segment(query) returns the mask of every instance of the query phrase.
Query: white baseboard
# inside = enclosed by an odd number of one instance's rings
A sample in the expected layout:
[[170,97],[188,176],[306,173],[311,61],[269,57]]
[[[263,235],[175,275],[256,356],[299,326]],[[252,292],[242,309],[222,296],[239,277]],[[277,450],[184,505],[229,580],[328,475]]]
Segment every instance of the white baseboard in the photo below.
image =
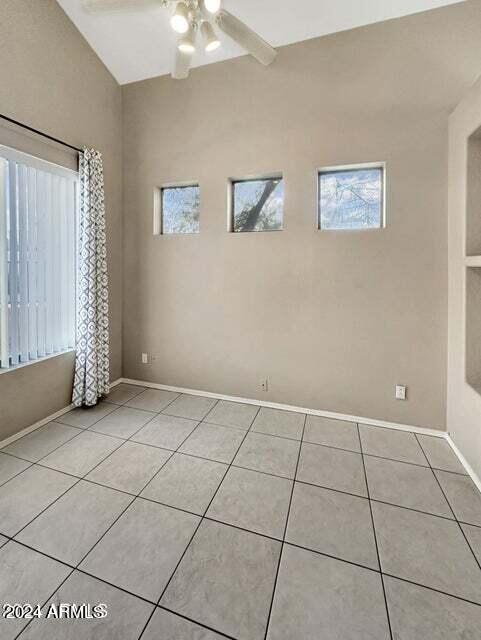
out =
[[451,447],[468,474],[476,485],[479,491],[481,492],[481,480],[456,445],[448,432],[445,437],[448,443]]
[[[411,432],[445,439],[451,447],[468,474],[481,492],[481,480],[474,471],[447,432],[415,426],[333,412],[318,410],[290,405],[204,391],[125,378],[120,378],[110,384],[111,389],[122,383],[151,388],[195,395],[271,408],[279,409],[311,415],[330,418],[385,428]],[[63,415],[72,409],[73,405],[68,406],[43,419],[0,442],[0,449]]]
[[446,433],[438,430],[367,418],[334,412],[318,410],[290,405],[216,393],[142,381],[125,378],[121,378],[122,383],[129,384],[151,388],[195,395],[259,406],[324,417],[375,426],[405,431],[413,432],[424,435],[444,438]]
[[[24,436],[38,429],[68,412],[74,408],[73,404],[69,404],[69,405],[33,424],[27,427],[3,440],[0,440],[0,449],[1,449]],[[110,384],[110,388],[117,386],[122,381],[121,377],[114,382]]]
[[61,416],[69,411],[73,408],[72,403],[66,407],[27,427],[7,438],[1,441],[0,442],[0,449],[6,446],[41,427],[50,422]]
[[385,428],[410,432],[445,439],[451,447],[468,474],[481,492],[481,481],[460,451],[456,446],[447,432],[438,430],[403,424],[328,411],[317,410],[278,403],[221,394],[199,390],[172,386],[126,378],[122,378],[119,382],[145,387],[195,395],[271,408],[330,418]]

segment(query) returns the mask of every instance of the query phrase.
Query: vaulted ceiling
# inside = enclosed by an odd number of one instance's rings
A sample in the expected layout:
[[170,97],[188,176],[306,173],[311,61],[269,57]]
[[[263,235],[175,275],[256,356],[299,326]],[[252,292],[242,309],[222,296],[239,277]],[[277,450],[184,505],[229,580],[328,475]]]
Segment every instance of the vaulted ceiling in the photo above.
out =
[[[223,6],[249,25],[271,44],[276,47],[380,21],[457,3],[458,0],[263,0],[223,0]],[[68,15],[120,84],[124,84],[169,73],[172,69],[176,38],[169,24],[169,11],[160,7],[151,7],[143,10],[93,14],[82,9],[82,0],[57,0]],[[199,52],[195,54],[192,67],[200,66],[243,55],[244,51],[226,36],[221,35],[222,46],[216,51],[211,53]]]

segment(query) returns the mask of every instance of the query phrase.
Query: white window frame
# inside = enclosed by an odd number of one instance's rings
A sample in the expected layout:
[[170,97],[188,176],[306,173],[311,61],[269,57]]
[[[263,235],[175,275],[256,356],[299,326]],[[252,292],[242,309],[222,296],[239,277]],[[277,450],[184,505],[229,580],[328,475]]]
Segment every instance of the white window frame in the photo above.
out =
[[[74,344],[76,339],[77,295],[77,249],[79,198],[79,172],[6,146],[0,144],[0,160],[25,165],[30,168],[47,173],[55,177],[65,178],[73,183],[74,195],[74,228],[73,249],[75,260],[73,266],[74,291],[72,294],[73,304],[69,311],[73,324],[71,328]],[[8,275],[1,267],[6,261],[7,241],[6,216],[4,211],[0,211],[0,314],[0,355],[10,352],[9,337],[9,324],[4,317],[5,311],[8,307]],[[0,375],[14,371],[20,368],[75,351],[75,346],[69,346],[63,349],[32,358],[23,362],[15,363],[7,367],[0,367]],[[10,188],[11,182],[7,183],[4,176],[0,174],[0,208],[5,202],[5,193],[3,188]],[[3,172],[4,165],[0,162],[0,172]]]
[[[386,210],[387,178],[386,162],[382,161],[380,162],[371,162],[329,166],[318,168],[316,172],[317,187],[316,188],[317,199],[316,204],[316,226],[317,230],[323,233],[341,233],[378,232],[383,230],[387,227]],[[321,203],[320,199],[321,193],[320,179],[322,174],[332,173],[345,171],[368,170],[370,169],[381,169],[382,173],[382,194],[381,217],[381,223],[379,227],[342,229],[326,229],[321,226]]]

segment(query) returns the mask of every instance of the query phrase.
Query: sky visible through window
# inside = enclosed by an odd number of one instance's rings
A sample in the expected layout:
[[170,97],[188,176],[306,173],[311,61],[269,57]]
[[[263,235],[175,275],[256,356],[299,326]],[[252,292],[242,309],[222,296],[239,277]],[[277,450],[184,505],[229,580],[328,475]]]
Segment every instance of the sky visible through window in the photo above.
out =
[[200,188],[197,186],[189,186],[185,187],[180,187],[166,188],[162,189],[162,233],[167,234],[198,233],[200,226]]
[[320,228],[327,230],[360,229],[380,228],[383,224],[383,168],[379,168],[347,170],[320,173],[319,179],[320,183]]
[[250,231],[266,231],[281,230],[283,225],[284,182],[280,177],[270,179],[252,180],[233,183],[233,227],[235,232]]

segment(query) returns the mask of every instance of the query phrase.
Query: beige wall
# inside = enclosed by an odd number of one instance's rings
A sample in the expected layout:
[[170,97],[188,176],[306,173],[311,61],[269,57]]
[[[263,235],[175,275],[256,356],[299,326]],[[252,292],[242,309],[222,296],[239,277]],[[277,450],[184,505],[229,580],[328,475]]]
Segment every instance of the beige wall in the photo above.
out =
[[[121,254],[122,240],[121,195],[121,91],[117,84],[54,0],[1,0],[0,9],[0,112],[68,141],[75,146],[92,145],[104,153],[106,190],[108,239],[111,286],[111,372],[113,380],[121,375],[121,291],[122,274]],[[9,372],[0,374],[0,440],[66,406],[70,401],[73,366],[72,353]],[[75,160],[72,154],[35,138],[14,131],[0,123],[0,144],[11,144],[23,150],[69,165]]]
[[[441,429],[445,427],[447,306],[447,115],[479,71],[480,30],[476,4],[467,3],[441,10],[367,27],[282,48],[274,65],[267,70],[246,57],[195,70],[188,81],[178,83],[165,76],[124,87],[124,376],[134,378]],[[387,164],[387,227],[384,231],[323,233],[316,230],[316,167],[384,160]],[[227,234],[227,178],[271,172],[282,172],[285,179],[285,230],[274,234]],[[199,180],[202,200],[201,235],[152,237],[152,190],[165,182]],[[396,382],[409,385],[408,402],[393,399]],[[264,375],[270,378],[270,392],[263,395],[258,385]],[[142,350],[155,354],[151,365],[139,363]]]
[[[78,145],[90,144],[103,151],[105,163],[111,285],[112,379],[122,374],[122,312],[124,319],[124,376],[437,428],[445,427],[446,370],[447,116],[479,72],[481,32],[476,1],[281,48],[276,64],[267,70],[246,57],[195,70],[187,82],[175,82],[165,77],[131,85],[121,90],[54,0],[4,0],[0,5],[0,111]],[[316,167],[367,161],[386,161],[388,174],[386,230],[360,233],[321,233],[315,230]],[[65,406],[69,401],[73,356],[66,355],[0,375],[0,439]],[[285,229],[282,233],[234,235],[227,233],[226,189],[228,177],[282,171],[286,181]],[[196,237],[152,237],[152,190],[163,182],[200,180],[202,191],[202,233]],[[465,451],[480,441],[475,428],[479,397],[467,388],[468,409],[450,399],[450,428],[468,422],[455,436]],[[1,125],[0,141],[66,164],[73,162],[71,154]],[[122,260],[121,175],[122,143],[122,92],[125,105],[124,256]],[[456,360],[461,338],[456,331],[450,337],[450,378],[461,380]],[[409,384],[409,401],[402,403],[393,399],[395,382]],[[476,97],[456,113],[480,111]],[[152,365],[140,365],[141,350],[155,355]],[[261,394],[258,383],[269,375],[270,393]],[[456,286],[450,309],[459,325]],[[459,196],[460,169],[451,192],[451,200]],[[450,160],[462,163],[462,146],[457,146]],[[456,225],[450,236],[456,246],[459,229]],[[460,266],[451,257],[451,274]],[[122,267],[125,271],[122,308]]]
[[[473,386],[466,381],[466,361],[473,352],[479,354],[479,328],[467,339],[465,309],[468,309],[468,317],[477,310],[477,322],[467,322],[474,328],[480,324],[481,307],[480,288],[476,285],[481,273],[480,269],[473,270],[467,280],[467,269],[465,263],[466,245],[470,254],[475,253],[475,247],[466,242],[467,185],[472,183],[474,193],[479,192],[479,184],[481,172],[481,164],[479,162],[477,175],[471,172],[469,182],[467,179],[468,137],[481,127],[481,80],[479,80],[466,97],[455,110],[450,119],[449,156],[449,311],[447,427],[454,441],[479,477],[481,477],[481,387],[473,372],[468,371],[471,375]],[[466,288],[473,280],[475,285],[471,292],[475,297],[466,303]],[[478,200],[477,211],[472,212],[479,218],[478,225],[481,228],[480,205]],[[481,255],[481,246],[478,241],[477,253]],[[471,228],[471,237],[476,235]]]

